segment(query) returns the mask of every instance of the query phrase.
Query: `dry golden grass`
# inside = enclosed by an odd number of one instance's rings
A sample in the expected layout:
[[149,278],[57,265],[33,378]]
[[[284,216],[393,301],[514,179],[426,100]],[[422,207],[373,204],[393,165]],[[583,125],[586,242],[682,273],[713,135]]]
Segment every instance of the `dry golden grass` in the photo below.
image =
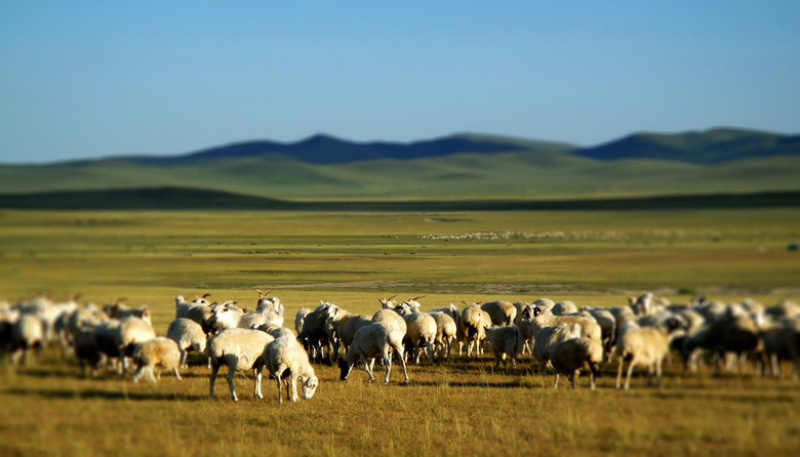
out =
[[[150,304],[157,333],[163,335],[174,315],[174,296],[210,292],[216,300],[232,299],[253,307],[256,287],[272,288],[287,305],[287,326],[292,326],[295,311],[327,299],[353,312],[371,314],[378,309],[377,297],[400,293],[401,297],[429,293],[422,301],[426,309],[464,300],[556,298],[573,300],[580,305],[603,306],[622,304],[628,291],[663,289],[675,302],[687,301],[693,291],[711,292],[715,298],[742,300],[746,294],[770,305],[786,295],[798,297],[800,257],[784,250],[787,243],[800,238],[800,214],[774,210],[741,212],[369,214],[268,213],[115,213],[7,212],[0,215],[0,298],[14,299],[48,289],[59,298],[78,291],[99,304],[126,295],[132,304]],[[0,383],[0,455],[288,455],[511,455],[515,454],[588,455],[602,454],[649,455],[797,455],[800,450],[800,382],[759,378],[750,373],[712,378],[707,370],[695,376],[680,377],[676,361],[669,366],[664,390],[647,387],[645,378],[637,376],[629,393],[613,390],[615,366],[606,367],[597,392],[566,387],[553,391],[552,378],[533,375],[527,358],[517,369],[494,370],[490,356],[474,362],[458,358],[453,364],[409,366],[411,385],[403,386],[396,366],[390,385],[370,384],[359,367],[347,382],[338,381],[338,368],[317,367],[321,385],[312,401],[278,406],[274,383],[264,380],[264,401],[252,398],[252,377],[237,376],[238,405],[230,401],[224,379],[218,379],[216,400],[208,399],[208,371],[198,358],[180,382],[166,373],[158,385],[134,384],[108,373],[94,380],[80,379],[77,365],[53,348],[30,367],[16,370],[4,365]],[[429,240],[424,235],[506,231],[540,235],[494,240]]]

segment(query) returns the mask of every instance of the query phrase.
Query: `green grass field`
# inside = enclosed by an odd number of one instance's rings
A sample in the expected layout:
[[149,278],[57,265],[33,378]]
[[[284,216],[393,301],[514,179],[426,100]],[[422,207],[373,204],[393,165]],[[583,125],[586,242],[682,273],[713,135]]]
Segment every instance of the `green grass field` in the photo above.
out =
[[[174,296],[211,292],[213,300],[234,300],[252,308],[258,295],[252,289],[271,290],[285,302],[289,327],[297,310],[327,299],[354,313],[374,314],[380,296],[428,294],[421,302],[428,309],[453,302],[498,299],[571,299],[579,305],[608,306],[623,304],[627,295],[652,289],[676,302],[687,302],[698,291],[729,301],[751,297],[770,305],[785,297],[800,299],[800,254],[786,251],[787,244],[800,241],[800,214],[795,210],[730,211],[441,213],[143,212],[0,212],[0,297],[10,301],[47,291],[60,298],[82,291],[85,299],[102,305],[124,295],[132,305],[150,304],[156,333],[163,335],[174,314]],[[635,378],[631,392],[613,390],[613,366],[606,367],[597,392],[551,387],[552,378],[533,375],[527,358],[515,369],[495,370],[489,356],[477,361],[461,359],[444,366],[409,366],[411,385],[403,386],[396,371],[390,385],[369,384],[359,368],[346,383],[339,381],[337,368],[318,367],[321,386],[312,401],[277,406],[274,384],[265,380],[263,401],[253,400],[251,377],[237,377],[238,405],[229,400],[224,379],[217,383],[218,400],[207,400],[208,370],[199,358],[180,382],[166,374],[157,386],[130,383],[107,374],[95,380],[80,379],[77,364],[51,348],[37,364],[16,371],[5,365],[0,383],[0,455],[190,455],[220,453],[239,455],[465,454],[642,455],[796,455],[800,449],[800,383],[758,378],[751,373],[712,378],[707,370],[689,377],[680,377],[677,359],[668,368],[664,391],[646,387],[645,378]]]

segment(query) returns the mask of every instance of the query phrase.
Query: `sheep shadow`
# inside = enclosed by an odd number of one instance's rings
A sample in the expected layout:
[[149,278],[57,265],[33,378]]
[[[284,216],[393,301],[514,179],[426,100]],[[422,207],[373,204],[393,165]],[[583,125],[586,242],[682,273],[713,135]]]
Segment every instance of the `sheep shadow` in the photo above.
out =
[[94,389],[80,390],[49,389],[37,390],[30,390],[18,388],[11,388],[2,392],[7,395],[34,397],[49,399],[76,400],[89,400],[93,399],[110,400],[139,401],[198,401],[207,400],[209,396],[199,395],[178,394],[163,392],[123,392]]

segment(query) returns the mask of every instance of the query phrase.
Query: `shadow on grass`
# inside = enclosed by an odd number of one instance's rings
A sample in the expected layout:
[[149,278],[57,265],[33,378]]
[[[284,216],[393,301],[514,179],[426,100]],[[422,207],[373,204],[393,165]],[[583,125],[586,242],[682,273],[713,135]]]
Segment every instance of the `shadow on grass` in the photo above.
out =
[[187,401],[199,401],[208,399],[207,395],[195,395],[179,394],[164,392],[121,392],[92,389],[82,390],[51,389],[35,390],[31,390],[16,388],[12,388],[2,392],[7,395],[26,396],[33,396],[50,399],[80,400],[91,399],[116,400],[149,401],[172,401],[176,400]]

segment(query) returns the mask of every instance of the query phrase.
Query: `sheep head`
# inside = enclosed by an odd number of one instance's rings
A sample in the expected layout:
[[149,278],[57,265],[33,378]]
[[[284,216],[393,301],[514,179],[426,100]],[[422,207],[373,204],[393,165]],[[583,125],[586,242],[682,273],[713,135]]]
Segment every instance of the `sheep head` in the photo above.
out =
[[302,398],[305,400],[310,400],[314,395],[319,384],[318,378],[314,374],[304,379],[301,377],[300,379],[302,383]]

